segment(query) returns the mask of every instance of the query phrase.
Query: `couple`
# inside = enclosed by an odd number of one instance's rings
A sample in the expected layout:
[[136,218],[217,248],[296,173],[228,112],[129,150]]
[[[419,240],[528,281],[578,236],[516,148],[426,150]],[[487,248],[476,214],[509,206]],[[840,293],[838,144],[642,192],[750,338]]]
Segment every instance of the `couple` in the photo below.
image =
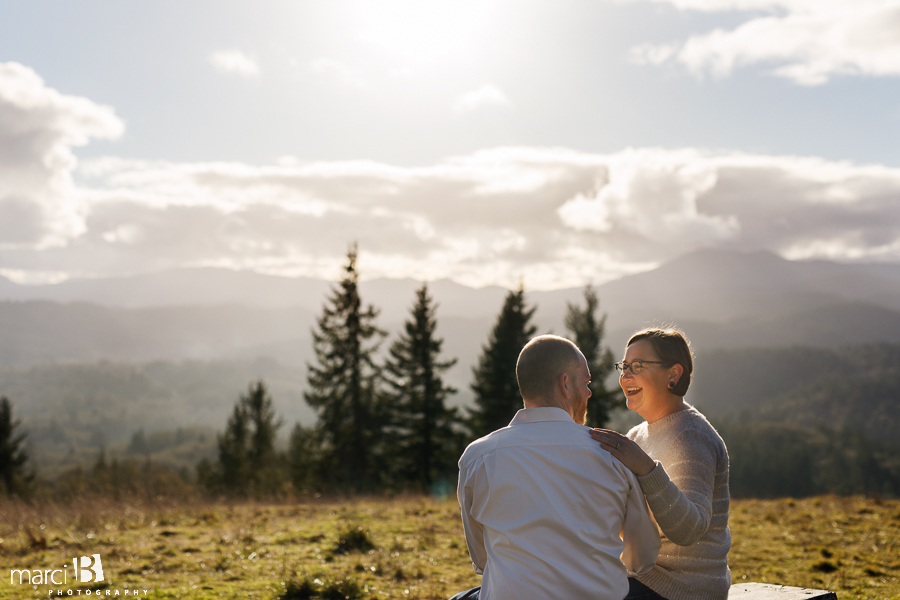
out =
[[702,415],[682,399],[690,384],[693,362],[689,341],[676,329],[649,329],[637,333],[629,339],[623,361],[615,365],[628,406],[646,420],[625,436],[609,430],[584,428],[590,380],[588,365],[575,343],[550,334],[533,338],[520,353],[515,372],[525,408],[518,411],[510,425],[472,443],[461,456],[458,494],[468,549],[476,571],[483,575],[481,586],[456,595],[453,600],[620,600],[627,598],[678,600],[726,600],[730,583],[727,555],[730,545],[727,451],[720,437]]

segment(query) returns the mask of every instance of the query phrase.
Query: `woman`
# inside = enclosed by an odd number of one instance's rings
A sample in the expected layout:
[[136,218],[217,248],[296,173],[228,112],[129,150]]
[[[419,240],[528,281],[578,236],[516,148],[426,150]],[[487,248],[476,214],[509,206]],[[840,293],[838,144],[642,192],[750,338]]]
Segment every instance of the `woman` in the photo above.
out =
[[727,557],[731,541],[728,526],[729,499],[727,451],[721,438],[704,416],[682,399],[690,386],[693,363],[690,343],[680,330],[669,328],[643,330],[633,335],[627,344],[624,360],[616,364],[620,384],[629,406],[646,420],[624,436],[611,430],[591,429],[591,436],[636,475],[662,535],[662,545],[656,566],[649,572],[630,579],[631,589],[627,598],[678,600],[726,600],[731,580]]

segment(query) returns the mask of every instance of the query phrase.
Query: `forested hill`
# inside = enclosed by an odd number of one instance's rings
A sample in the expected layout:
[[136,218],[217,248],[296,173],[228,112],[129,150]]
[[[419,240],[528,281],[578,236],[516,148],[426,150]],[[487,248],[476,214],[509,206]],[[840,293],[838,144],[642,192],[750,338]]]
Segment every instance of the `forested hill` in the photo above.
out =
[[826,493],[900,496],[900,352],[900,345],[873,344],[835,349],[801,347],[721,350],[697,356],[696,379],[688,398],[708,415],[726,442],[731,460],[731,492],[737,497],[807,496]]
[[793,425],[811,429],[818,428],[859,431],[877,442],[890,444],[898,442],[900,427],[900,345],[873,344],[833,349],[803,347],[723,350],[698,354],[695,370],[695,382],[688,397],[710,417],[740,422],[759,421]]

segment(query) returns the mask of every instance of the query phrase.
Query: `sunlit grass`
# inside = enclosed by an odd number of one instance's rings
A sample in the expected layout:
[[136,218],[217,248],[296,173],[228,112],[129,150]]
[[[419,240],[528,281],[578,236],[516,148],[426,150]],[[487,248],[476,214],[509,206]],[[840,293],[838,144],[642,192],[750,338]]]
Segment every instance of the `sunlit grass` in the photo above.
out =
[[[477,584],[480,578],[471,570],[455,498],[402,497],[390,499],[320,500],[278,504],[141,505],[95,501],[33,507],[11,502],[0,505],[0,562],[5,580],[11,568],[57,569],[76,556],[100,553],[109,590],[148,590],[147,598],[278,598],[292,582],[295,593],[304,583],[319,589],[336,589],[337,582],[367,598],[440,599]],[[839,598],[900,599],[900,501],[822,497],[800,500],[734,501],[731,518],[733,545],[730,561],[734,581],[756,581],[837,590]],[[49,589],[72,589],[76,598],[78,586],[11,586],[7,579],[0,587],[0,598],[48,597]]]

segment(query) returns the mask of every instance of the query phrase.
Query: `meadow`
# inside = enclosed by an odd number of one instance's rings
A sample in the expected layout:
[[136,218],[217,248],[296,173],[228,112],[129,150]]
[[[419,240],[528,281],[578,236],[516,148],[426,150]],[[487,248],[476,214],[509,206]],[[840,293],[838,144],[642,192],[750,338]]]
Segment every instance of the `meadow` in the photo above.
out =
[[[6,580],[0,587],[0,599],[54,597],[134,597],[157,599],[257,598],[289,600],[303,598],[440,599],[477,584],[480,578],[471,570],[455,498],[405,497],[332,500],[317,497],[282,503],[217,503],[115,502],[101,498],[76,500],[70,503],[30,505],[9,500],[0,505],[0,559],[4,580],[11,569],[60,569],[77,556],[100,554],[105,577],[104,583],[74,584],[68,569],[68,585],[30,585]],[[805,499],[734,500],[730,520],[734,545],[729,558],[734,582],[753,581],[834,590],[840,599],[900,599],[900,500],[823,496]]]

